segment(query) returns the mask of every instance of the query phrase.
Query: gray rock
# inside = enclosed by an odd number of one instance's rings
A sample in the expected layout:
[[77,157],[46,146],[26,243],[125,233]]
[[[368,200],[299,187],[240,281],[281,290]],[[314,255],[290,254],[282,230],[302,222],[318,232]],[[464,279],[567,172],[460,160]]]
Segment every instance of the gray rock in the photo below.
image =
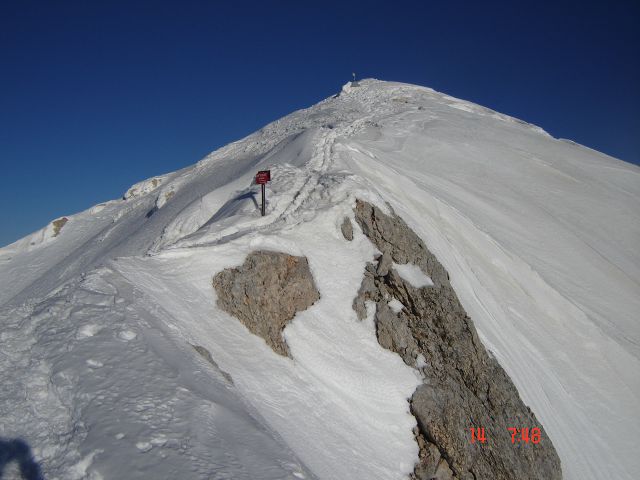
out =
[[415,362],[419,352],[419,347],[414,339],[406,317],[395,314],[388,305],[387,301],[383,300],[376,303],[376,319],[377,337],[380,345],[399,354],[408,365],[415,366]]
[[353,227],[351,222],[349,218],[345,217],[342,224],[341,225],[341,230],[343,235],[346,240],[351,241],[353,240]]
[[257,251],[249,254],[241,267],[226,269],[214,276],[213,284],[218,296],[217,306],[239,319],[251,332],[263,338],[276,353],[284,356],[288,355],[288,349],[281,332],[297,312],[305,310],[319,299],[320,295],[316,287],[306,258],[288,255],[283,253],[266,251]]
[[[523,479],[558,480],[562,476],[559,458],[549,438],[531,410],[522,402],[516,388],[500,365],[489,355],[480,341],[472,321],[466,314],[450,284],[447,272],[416,234],[396,214],[387,215],[371,204],[357,200],[355,211],[357,222],[365,234],[383,254],[367,265],[360,290],[352,306],[360,319],[366,315],[365,301],[373,301],[376,306],[375,318],[378,340],[382,346],[399,354],[408,365],[421,370],[425,382],[413,394],[410,407],[418,423],[416,435],[420,453],[412,478],[417,480],[436,479],[504,480]],[[399,264],[413,263],[434,281],[434,286],[415,288],[393,270],[391,260]],[[541,440],[538,444],[512,443],[509,428],[540,428]],[[484,427],[487,439],[485,443],[471,443],[470,428]],[[394,297],[406,307],[396,315],[387,304]]]
[[226,371],[222,370],[212,357],[210,352],[204,347],[199,345],[195,345],[191,344],[195,351],[201,356],[217,370],[223,377],[227,381],[232,384],[234,383],[232,377]]
[[391,267],[393,263],[393,259],[388,251],[385,251],[379,259],[378,257],[378,265],[376,271],[376,275],[384,277],[388,274]]
[[438,261],[435,256],[430,253],[420,238],[405,224],[403,220],[392,212],[392,215],[386,215],[380,210],[369,203],[357,200],[355,210],[357,222],[365,234],[381,252],[388,252],[394,262],[400,264],[413,263],[417,265],[431,277],[435,287],[445,284],[449,285],[449,275]]

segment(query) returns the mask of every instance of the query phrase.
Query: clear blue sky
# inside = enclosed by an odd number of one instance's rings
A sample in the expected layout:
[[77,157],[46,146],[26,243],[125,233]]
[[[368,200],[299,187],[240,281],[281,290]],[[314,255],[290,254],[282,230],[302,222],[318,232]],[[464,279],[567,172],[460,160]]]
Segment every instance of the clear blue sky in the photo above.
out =
[[62,215],[75,213],[99,202],[119,197],[132,182],[190,165],[209,152],[299,108],[306,107],[338,91],[354,70],[358,76],[400,81],[428,86],[540,125],[556,137],[567,138],[633,163],[640,163],[640,3],[636,1],[465,1],[259,1],[68,1],[0,0],[0,245],[8,244]]

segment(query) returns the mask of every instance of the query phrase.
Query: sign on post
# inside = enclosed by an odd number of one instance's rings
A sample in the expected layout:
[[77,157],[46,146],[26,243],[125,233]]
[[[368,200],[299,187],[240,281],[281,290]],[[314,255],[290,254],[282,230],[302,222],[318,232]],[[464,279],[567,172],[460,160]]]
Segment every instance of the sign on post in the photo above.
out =
[[262,216],[265,216],[265,184],[272,179],[271,178],[270,170],[266,170],[262,171],[259,171],[256,175],[255,179],[256,183],[261,185],[262,200],[261,213]]
[[271,180],[270,171],[271,170],[266,170],[264,171],[259,171],[256,175],[256,183],[259,184],[264,184]]

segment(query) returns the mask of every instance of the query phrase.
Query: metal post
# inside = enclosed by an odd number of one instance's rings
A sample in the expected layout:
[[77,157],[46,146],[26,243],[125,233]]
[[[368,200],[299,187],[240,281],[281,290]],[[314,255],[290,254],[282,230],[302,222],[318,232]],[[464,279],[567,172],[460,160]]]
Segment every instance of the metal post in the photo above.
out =
[[265,216],[265,184],[261,184],[262,201],[261,212],[262,216]]

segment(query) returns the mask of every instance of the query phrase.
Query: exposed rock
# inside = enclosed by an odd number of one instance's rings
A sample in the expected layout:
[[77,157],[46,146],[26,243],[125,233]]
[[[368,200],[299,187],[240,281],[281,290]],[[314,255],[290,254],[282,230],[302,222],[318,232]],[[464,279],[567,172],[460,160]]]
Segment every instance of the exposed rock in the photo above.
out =
[[353,240],[353,227],[351,222],[349,218],[345,217],[343,222],[341,226],[341,230],[343,235],[346,240],[351,241]]
[[[355,210],[357,224],[383,254],[367,265],[362,285],[353,306],[359,317],[364,318],[366,314],[365,301],[373,301],[376,306],[375,318],[378,340],[382,346],[399,354],[407,364],[420,370],[424,376],[424,383],[417,388],[411,400],[411,410],[418,423],[417,439],[420,455],[412,477],[419,480],[434,479],[490,479],[495,480],[529,479],[552,480],[561,479],[560,461],[549,438],[531,410],[522,402],[515,387],[503,369],[486,351],[479,339],[472,321],[466,314],[450,284],[447,272],[415,233],[396,214],[387,215],[368,203],[357,201]],[[413,263],[434,281],[434,286],[415,288],[392,269],[392,263]],[[509,427],[540,428],[541,440],[538,444],[512,443]],[[487,439],[485,443],[471,443],[470,428],[484,427]],[[396,314],[387,303],[395,298],[406,307]]]
[[53,226],[53,237],[57,237],[59,234],[61,230],[68,221],[68,217],[62,217],[52,222]]
[[285,356],[289,353],[281,332],[297,312],[305,310],[319,299],[320,295],[316,287],[306,258],[288,255],[283,253],[266,251],[257,251],[249,254],[241,267],[226,269],[213,277],[213,285],[218,295],[218,306],[238,319],[253,333],[263,338],[276,353]]
[[200,355],[216,369],[229,383],[234,384],[233,379],[229,373],[221,369],[217,363],[212,357],[210,352],[204,347],[199,345],[195,345],[191,344],[195,351]]
[[154,190],[166,180],[167,176],[166,175],[144,180],[135,184],[128,189],[123,196],[123,199],[128,200],[128,199],[138,197],[148,193]]

